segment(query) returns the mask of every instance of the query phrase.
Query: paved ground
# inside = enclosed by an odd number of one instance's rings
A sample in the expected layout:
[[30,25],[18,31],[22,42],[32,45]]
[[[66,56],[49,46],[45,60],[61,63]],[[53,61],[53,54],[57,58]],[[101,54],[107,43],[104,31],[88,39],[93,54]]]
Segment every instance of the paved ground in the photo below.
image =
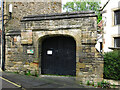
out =
[[18,88],[18,87],[12,84],[7,82],[7,81],[2,80],[2,88]]
[[10,83],[9,83],[6,81],[2,79],[1,80],[2,76],[1,78],[2,74],[0,71],[0,90],[3,88],[1,87],[8,88],[18,88],[18,87]]
[[[2,72],[1,78],[2,77],[14,83],[23,87],[24,88],[85,88],[87,87],[83,86],[76,82],[75,77],[65,77],[49,76],[45,76],[37,77],[22,75],[17,74],[13,73]],[[2,87],[5,88],[19,88],[15,86],[15,85],[8,82],[4,80],[2,80]]]

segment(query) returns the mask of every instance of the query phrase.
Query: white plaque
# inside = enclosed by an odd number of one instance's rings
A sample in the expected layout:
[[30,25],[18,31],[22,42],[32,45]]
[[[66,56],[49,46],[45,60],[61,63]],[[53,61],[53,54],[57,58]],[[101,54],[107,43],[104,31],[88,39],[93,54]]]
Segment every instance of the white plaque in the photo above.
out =
[[52,55],[52,50],[48,50],[47,53],[48,55]]
[[34,54],[34,50],[30,49],[28,49],[27,52],[27,54]]

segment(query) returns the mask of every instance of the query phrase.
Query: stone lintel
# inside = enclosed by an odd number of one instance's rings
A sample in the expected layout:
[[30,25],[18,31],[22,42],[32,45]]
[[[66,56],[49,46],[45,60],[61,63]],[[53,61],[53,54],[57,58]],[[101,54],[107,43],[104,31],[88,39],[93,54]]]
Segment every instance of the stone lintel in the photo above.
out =
[[21,31],[19,30],[10,30],[5,34],[8,36],[12,36],[21,35]]
[[81,44],[83,45],[95,45],[97,43],[95,42],[86,43],[88,42],[84,43]]

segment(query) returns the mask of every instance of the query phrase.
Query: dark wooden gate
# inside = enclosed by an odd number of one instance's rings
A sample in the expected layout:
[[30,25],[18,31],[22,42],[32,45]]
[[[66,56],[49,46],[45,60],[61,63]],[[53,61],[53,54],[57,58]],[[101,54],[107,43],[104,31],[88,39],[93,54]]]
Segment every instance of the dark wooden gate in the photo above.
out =
[[44,74],[48,74],[63,75],[71,75],[75,76],[76,74],[76,44],[75,40],[71,37],[61,36],[54,36],[56,37],[51,37],[44,39],[44,41],[42,43],[42,53],[41,57],[42,55],[41,62],[41,73]]

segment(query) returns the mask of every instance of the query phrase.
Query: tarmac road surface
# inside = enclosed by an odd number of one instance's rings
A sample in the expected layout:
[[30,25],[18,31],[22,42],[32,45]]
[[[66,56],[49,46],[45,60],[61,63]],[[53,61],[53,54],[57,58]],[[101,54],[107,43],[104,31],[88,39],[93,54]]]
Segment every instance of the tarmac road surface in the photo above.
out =
[[[40,77],[29,76],[23,75],[12,73],[5,72],[1,72],[0,77],[0,81],[1,79],[2,85],[1,83],[3,90],[5,89],[3,88],[17,88],[22,89],[20,88],[27,90],[25,89],[37,88],[35,89],[40,88],[48,88],[46,89],[50,88],[54,88],[54,90],[58,89],[57,90],[59,89],[57,88],[89,88],[89,90],[90,90],[91,87],[86,86],[82,85],[80,85],[80,84],[76,82],[75,77],[66,77],[50,76],[46,76],[42,75],[44,76],[41,75]],[[43,90],[45,89],[40,89]]]

